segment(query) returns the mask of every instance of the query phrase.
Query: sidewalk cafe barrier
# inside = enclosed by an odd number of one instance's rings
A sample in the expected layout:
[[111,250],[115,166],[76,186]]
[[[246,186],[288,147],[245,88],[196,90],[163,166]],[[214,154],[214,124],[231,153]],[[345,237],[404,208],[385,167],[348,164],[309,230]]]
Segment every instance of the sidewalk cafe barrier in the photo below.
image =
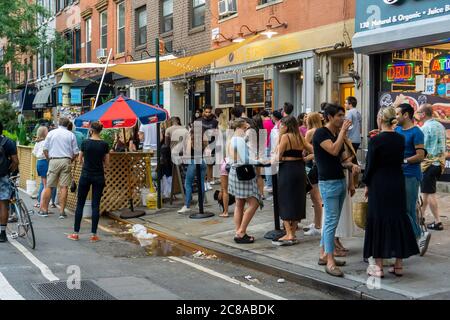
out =
[[[106,185],[104,190],[100,208],[101,213],[111,212],[129,207],[129,194],[131,190],[133,206],[137,207],[141,206],[141,189],[145,188],[150,189],[147,177],[148,172],[145,159],[152,156],[152,153],[145,152],[132,152],[122,153],[110,152],[110,165],[109,169],[105,174],[105,179]],[[68,193],[67,208],[75,212],[77,198],[76,193]],[[81,172],[81,166],[77,166],[72,170],[73,177],[78,182]]]

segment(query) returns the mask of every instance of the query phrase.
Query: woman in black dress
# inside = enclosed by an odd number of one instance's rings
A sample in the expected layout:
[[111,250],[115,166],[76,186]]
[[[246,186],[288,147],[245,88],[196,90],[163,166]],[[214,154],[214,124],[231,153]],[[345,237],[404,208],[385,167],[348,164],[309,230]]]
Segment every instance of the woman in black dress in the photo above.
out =
[[275,245],[281,246],[292,245],[298,243],[295,233],[297,228],[297,223],[306,218],[306,178],[305,163],[303,157],[303,151],[313,152],[312,146],[306,142],[299,132],[297,119],[289,115],[281,120],[278,150],[278,158],[280,162],[278,174],[278,199],[280,216],[283,221],[286,231],[286,235],[271,242]]
[[389,271],[397,276],[402,276],[402,259],[418,254],[419,250],[412,227],[406,212],[406,193],[402,166],[404,155],[404,137],[393,130],[396,121],[395,108],[389,107],[381,110],[378,116],[378,120],[381,127],[381,133],[371,139],[369,143],[366,167],[363,181],[366,185],[366,195],[369,205],[364,245],[364,258],[375,257],[376,265],[368,269],[368,275],[376,277],[384,277],[383,266],[383,259],[397,258],[395,264]]

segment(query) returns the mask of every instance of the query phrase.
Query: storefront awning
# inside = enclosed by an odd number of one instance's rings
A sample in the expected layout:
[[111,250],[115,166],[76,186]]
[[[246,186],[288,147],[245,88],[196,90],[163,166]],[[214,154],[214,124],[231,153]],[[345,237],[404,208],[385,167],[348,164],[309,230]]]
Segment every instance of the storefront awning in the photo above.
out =
[[366,31],[362,31],[355,34],[352,40],[352,48],[357,53],[368,54],[372,54],[408,48],[434,44],[445,43],[450,41],[450,15],[412,22],[402,24],[388,27],[374,29]]
[[[202,68],[210,65],[215,61],[230,54],[240,48],[255,40],[259,36],[255,35],[240,43],[236,43],[228,46],[187,57],[173,58],[162,57],[160,63],[160,78],[167,78],[173,77],[187,73],[196,71]],[[128,78],[138,80],[156,80],[156,64],[155,59],[149,59],[146,60],[110,65],[108,67],[108,71],[116,73]],[[104,65],[92,64],[74,64],[70,65],[65,65],[56,72],[75,71],[85,69],[104,68]]]
[[50,98],[52,90],[52,88],[50,87],[48,88],[43,89],[39,91],[38,91],[33,101],[33,104],[34,108],[45,108],[50,102]]

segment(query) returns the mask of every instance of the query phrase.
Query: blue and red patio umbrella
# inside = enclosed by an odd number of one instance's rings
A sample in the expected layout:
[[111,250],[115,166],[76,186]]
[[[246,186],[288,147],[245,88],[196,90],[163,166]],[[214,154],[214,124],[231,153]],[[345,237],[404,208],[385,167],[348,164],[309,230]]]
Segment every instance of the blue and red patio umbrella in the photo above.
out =
[[75,127],[81,127],[88,128],[91,122],[98,121],[103,125],[104,129],[129,128],[134,127],[136,124],[138,119],[143,124],[151,124],[166,121],[169,117],[168,112],[164,109],[131,99],[121,95],[105,103],[93,110],[86,113],[75,119]]

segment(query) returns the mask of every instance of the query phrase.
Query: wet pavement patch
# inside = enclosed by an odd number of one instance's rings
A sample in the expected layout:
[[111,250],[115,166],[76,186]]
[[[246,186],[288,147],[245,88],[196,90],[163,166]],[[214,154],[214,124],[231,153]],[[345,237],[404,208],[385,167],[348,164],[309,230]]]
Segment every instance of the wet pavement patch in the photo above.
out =
[[194,251],[188,248],[182,246],[176,243],[163,238],[159,236],[153,239],[150,245],[146,246],[141,246],[140,242],[136,239],[130,231],[131,225],[116,221],[114,221],[107,226],[118,231],[115,235],[127,241],[135,244],[141,247],[145,252],[146,256],[162,257],[173,256],[188,256],[193,255]]

